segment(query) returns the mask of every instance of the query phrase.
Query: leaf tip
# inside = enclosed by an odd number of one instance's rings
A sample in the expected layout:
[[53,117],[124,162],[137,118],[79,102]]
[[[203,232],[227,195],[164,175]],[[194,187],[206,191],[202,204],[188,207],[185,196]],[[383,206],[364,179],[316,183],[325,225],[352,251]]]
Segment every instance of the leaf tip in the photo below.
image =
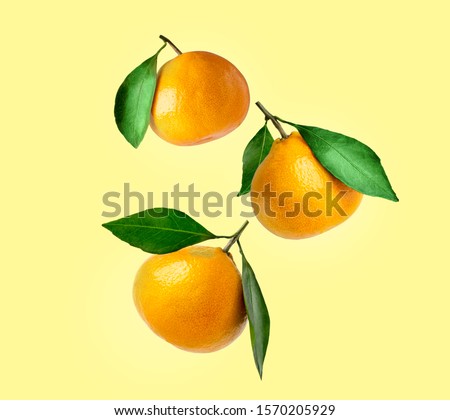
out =
[[393,201],[395,202],[399,202],[399,199],[396,193],[394,192],[396,191],[393,191],[393,195],[394,197]]
[[136,143],[132,142],[129,140],[128,141],[134,149],[138,149],[138,148],[140,144],[140,142]]
[[399,199],[395,192],[391,189],[389,197],[387,197],[390,201],[397,202],[399,202]]
[[242,189],[237,193],[236,197],[240,197],[247,194],[250,191],[247,189],[240,188]]
[[146,129],[142,135],[136,134],[127,133],[126,130],[122,130],[119,126],[119,130],[124,137],[127,142],[135,149],[137,149],[143,140],[145,136],[147,129]]

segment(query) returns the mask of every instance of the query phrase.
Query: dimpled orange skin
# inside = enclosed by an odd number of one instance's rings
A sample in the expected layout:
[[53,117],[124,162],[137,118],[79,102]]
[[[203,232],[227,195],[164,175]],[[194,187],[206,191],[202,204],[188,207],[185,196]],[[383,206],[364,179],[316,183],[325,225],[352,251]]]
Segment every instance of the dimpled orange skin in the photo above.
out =
[[211,141],[224,136],[232,131],[240,125],[247,115],[250,99],[248,86],[244,77],[234,65],[225,59],[215,54],[201,51],[184,53],[164,64],[158,72],[157,83],[151,113],[150,124],[155,133],[164,140],[177,145],[195,145]]
[[133,293],[135,304],[140,315],[155,333],[170,343],[181,349],[193,352],[212,352],[223,348],[236,339],[244,329],[247,319],[242,290],[241,276],[232,259],[220,248],[197,246],[191,246],[169,254],[152,256],[142,265],[136,276]]
[[[311,237],[322,233],[340,224],[353,214],[361,202],[363,194],[352,189],[341,182],[325,169],[315,157],[307,144],[298,132],[293,132],[286,140],[276,139],[268,155],[256,170],[251,186],[252,204],[255,213],[261,224],[274,234],[287,239],[299,239]],[[337,202],[343,211],[344,215],[339,214],[338,210],[329,205],[327,210],[327,196],[332,199],[337,197],[342,191],[346,193]],[[270,185],[270,189],[277,194],[277,197],[262,197],[265,185]],[[279,195],[284,192],[293,192],[291,197]],[[308,192],[307,207],[305,212],[305,196]],[[327,195],[326,184],[328,183],[331,194]],[[299,203],[301,211],[297,211]]]

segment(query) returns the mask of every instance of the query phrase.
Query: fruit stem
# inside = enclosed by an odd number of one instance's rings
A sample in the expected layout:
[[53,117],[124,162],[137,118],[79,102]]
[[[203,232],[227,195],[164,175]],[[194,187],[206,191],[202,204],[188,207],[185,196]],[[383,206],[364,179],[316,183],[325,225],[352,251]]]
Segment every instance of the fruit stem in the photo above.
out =
[[170,45],[178,55],[181,55],[182,53],[175,45],[175,44],[166,37],[162,35],[160,35],[159,38]]
[[266,118],[266,120],[270,119],[271,121],[280,133],[282,138],[284,139],[288,138],[288,136],[279,122],[259,101],[257,103],[256,101],[256,106],[262,111]]
[[234,243],[238,240],[242,233],[245,229],[249,223],[249,222],[250,221],[246,220],[239,230],[234,234],[230,240],[225,246],[223,249],[224,252],[227,253]]

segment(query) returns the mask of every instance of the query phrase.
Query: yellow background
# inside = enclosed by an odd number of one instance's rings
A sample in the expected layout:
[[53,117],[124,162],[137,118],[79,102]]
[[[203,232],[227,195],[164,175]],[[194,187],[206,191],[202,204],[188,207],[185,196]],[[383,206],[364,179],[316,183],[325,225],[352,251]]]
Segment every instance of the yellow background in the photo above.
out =
[[[300,1],[248,2],[231,0],[220,4],[211,1],[47,2],[11,2],[1,5],[0,28],[2,43],[1,88],[1,182],[0,397],[18,399],[254,399],[450,399],[450,286],[448,244],[449,76],[449,12],[446,1]],[[184,188],[194,181],[198,191],[230,192],[239,189],[242,153],[247,142],[262,125],[263,117],[253,104],[258,99],[273,113],[300,123],[323,127],[359,138],[378,152],[400,200],[399,204],[366,196],[358,212],[346,223],[322,236],[300,241],[283,240],[270,234],[253,217],[242,242],[263,289],[272,319],[272,332],[262,383],[253,364],[248,331],[224,350],[206,356],[179,351],[151,333],[136,313],[131,297],[132,277],[147,255],[118,240],[101,227],[104,192],[122,190],[125,181],[136,191],[154,191],[156,202],[179,181]],[[253,101],[249,114],[242,126],[224,139],[197,147],[181,148],[163,142],[150,131],[138,151],[126,143],[117,130],[112,116],[115,93],[126,74],[160,47],[160,32],[173,40],[181,50],[209,50],[230,59],[249,81]],[[242,223],[240,201],[234,201],[234,218],[199,218],[207,228],[219,234],[232,234]],[[175,56],[169,47],[160,56],[160,63]]]

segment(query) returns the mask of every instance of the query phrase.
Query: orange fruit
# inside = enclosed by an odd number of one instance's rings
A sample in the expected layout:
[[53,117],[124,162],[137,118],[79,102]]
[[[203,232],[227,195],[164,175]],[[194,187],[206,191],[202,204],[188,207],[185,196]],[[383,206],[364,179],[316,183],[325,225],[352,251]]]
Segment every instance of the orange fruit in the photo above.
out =
[[316,158],[307,144],[298,132],[294,132],[286,139],[277,139],[273,144],[269,153],[257,169],[252,180],[251,193],[252,205],[257,218],[263,226],[273,233],[283,238],[294,239],[308,238],[324,232],[340,224],[353,214],[361,202],[363,194],[345,185],[324,168]]
[[228,345],[240,335],[246,324],[247,317],[244,303],[241,276],[231,257],[220,248],[200,246],[191,246],[169,254],[151,256],[140,268],[136,276],[133,293],[135,304],[140,315],[155,333],[173,345],[184,350],[195,352],[210,352],[218,350]]
[[208,142],[224,136],[239,126],[246,116],[249,106],[249,90],[246,80],[236,67],[224,58],[209,52],[198,51],[183,53],[164,64],[158,72],[156,88],[151,111],[150,125],[157,135],[168,142],[178,145],[193,145]]

